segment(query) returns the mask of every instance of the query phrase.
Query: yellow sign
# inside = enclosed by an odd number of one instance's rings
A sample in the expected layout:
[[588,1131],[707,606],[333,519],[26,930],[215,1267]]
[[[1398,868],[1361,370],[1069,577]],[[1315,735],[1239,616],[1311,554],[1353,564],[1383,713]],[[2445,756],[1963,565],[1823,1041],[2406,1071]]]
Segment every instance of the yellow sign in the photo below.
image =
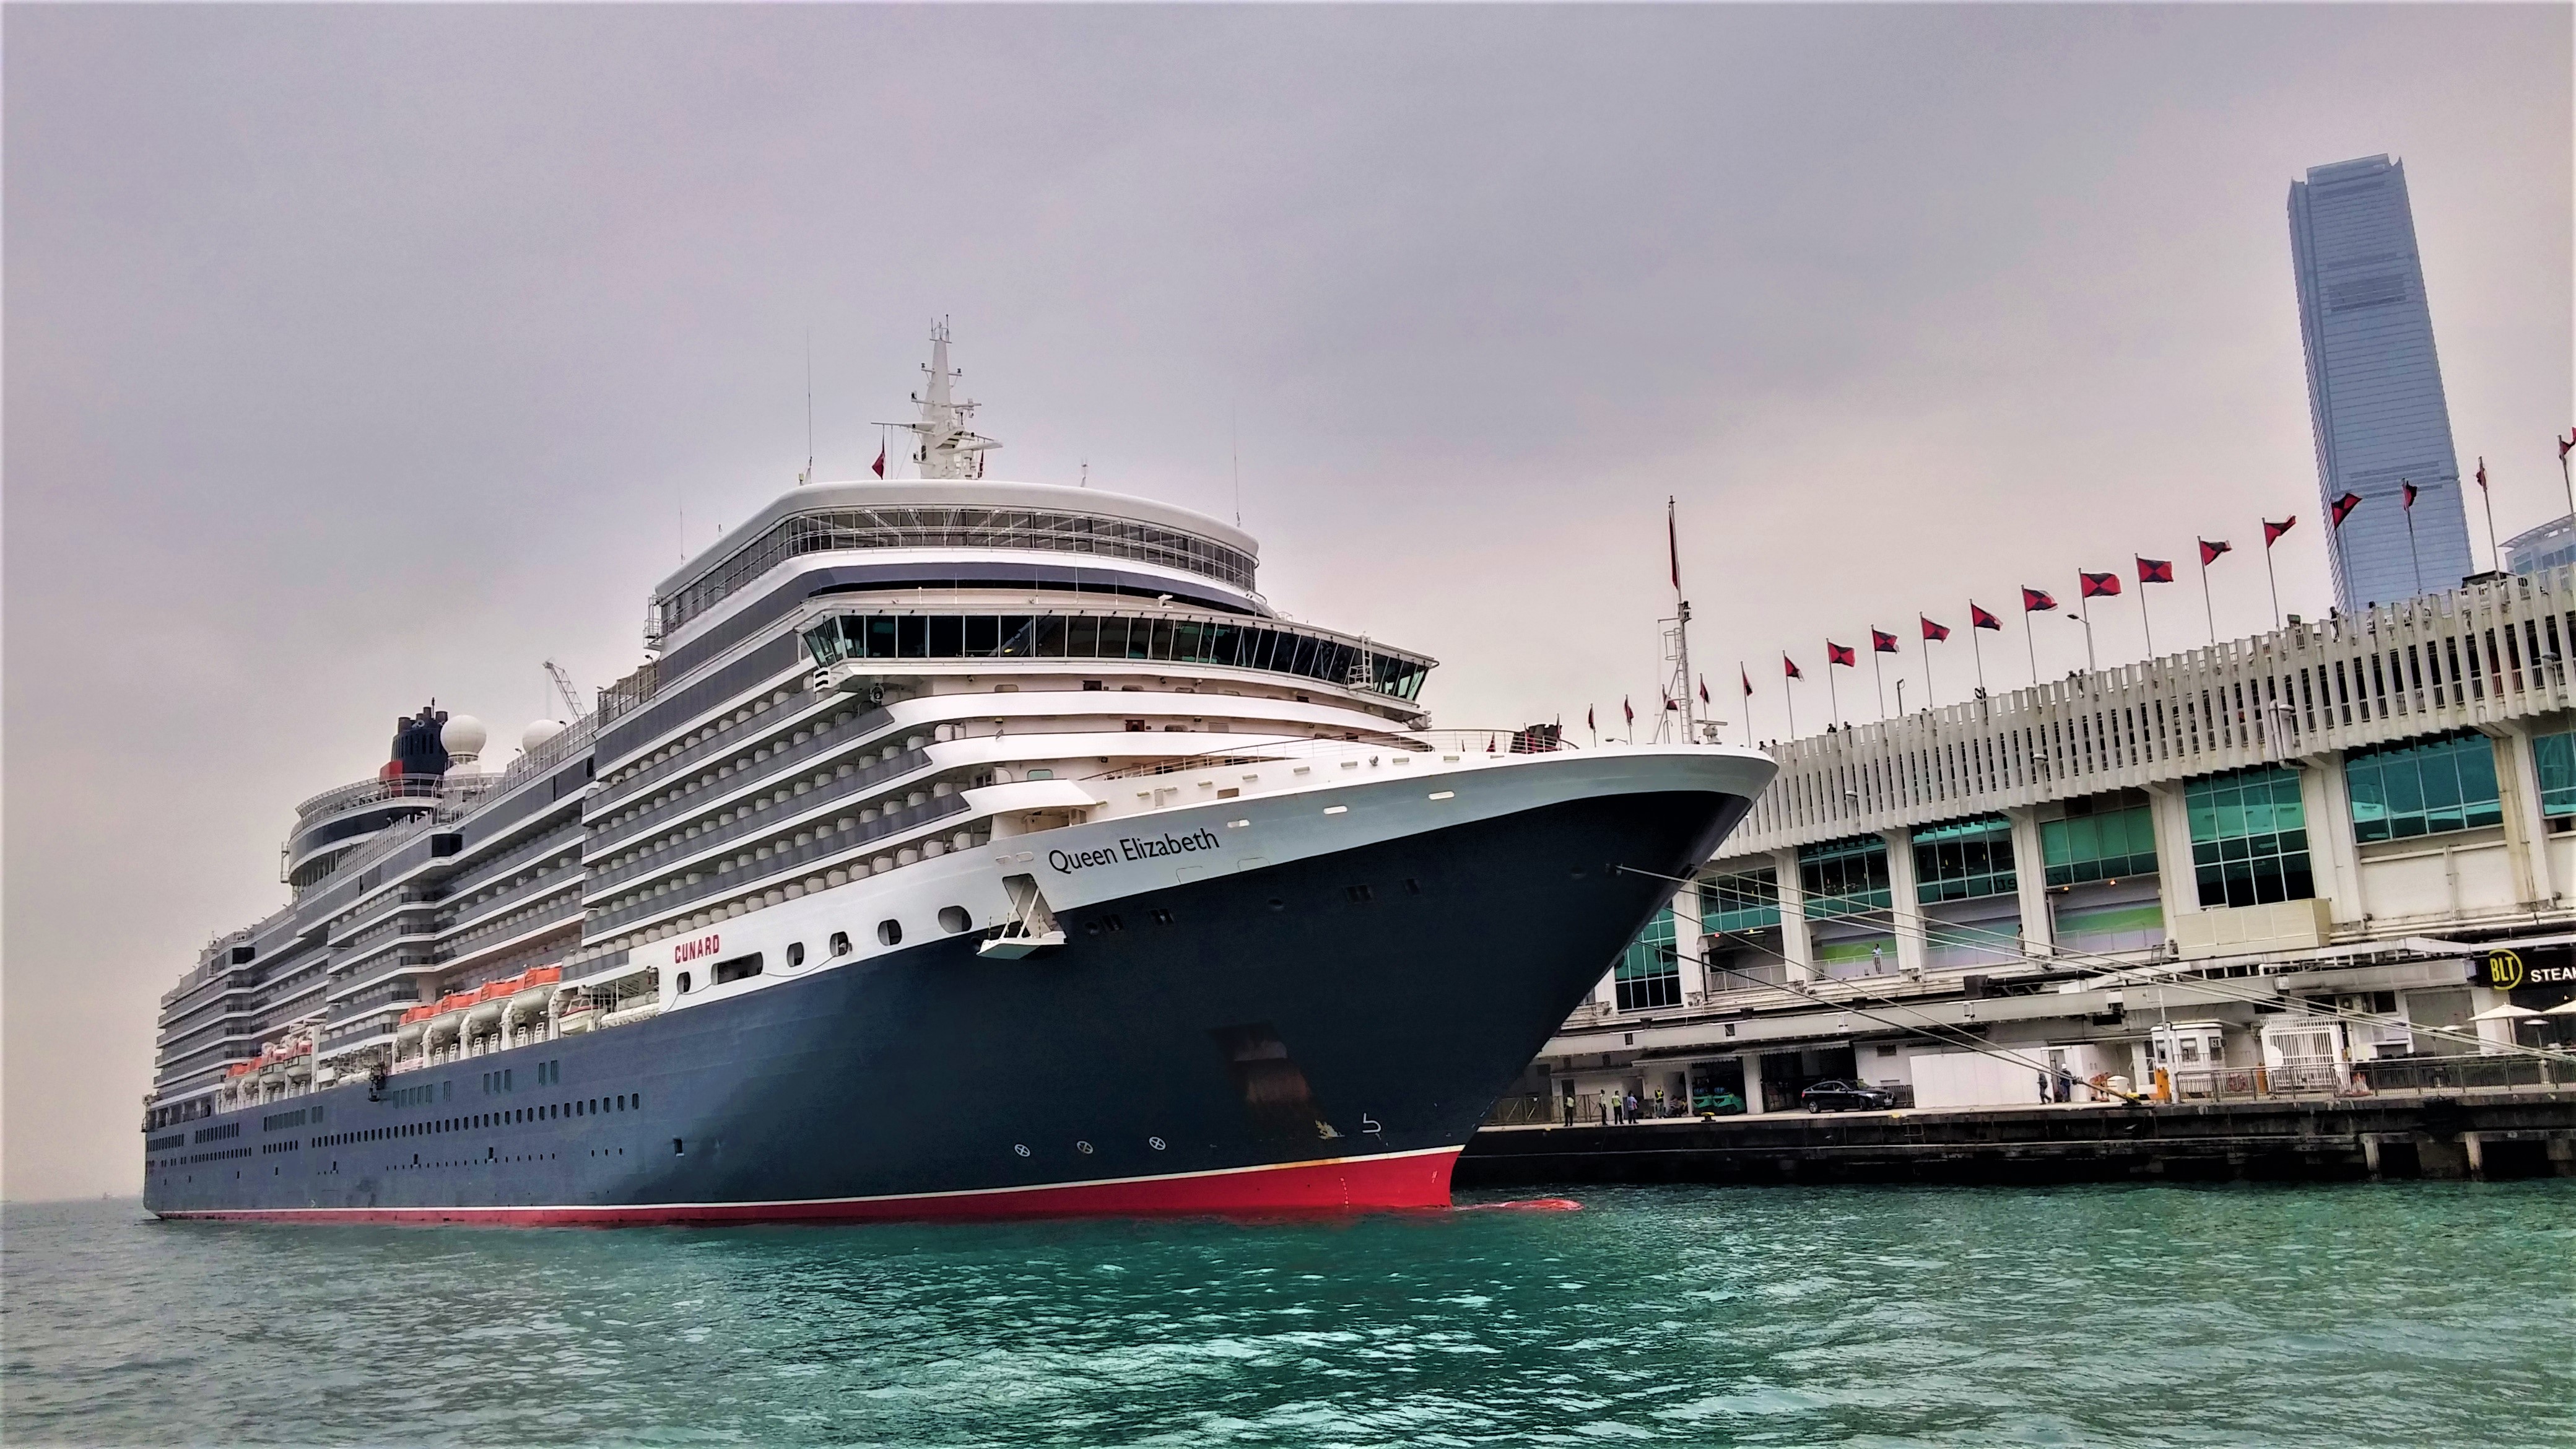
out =
[[2505,948],[2489,952],[2485,960],[2486,985],[2494,990],[2510,991],[2523,985],[2526,978],[2525,964],[2517,952]]

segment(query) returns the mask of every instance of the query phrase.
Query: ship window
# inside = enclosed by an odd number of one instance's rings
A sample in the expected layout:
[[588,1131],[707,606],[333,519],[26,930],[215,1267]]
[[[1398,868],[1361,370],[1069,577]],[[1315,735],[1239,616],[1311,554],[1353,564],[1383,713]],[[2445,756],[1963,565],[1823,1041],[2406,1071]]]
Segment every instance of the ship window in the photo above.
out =
[[684,1144],[683,1139],[675,1137],[672,1141],[673,1145],[673,1151],[675,1155],[684,1155]]
[[938,914],[938,922],[944,930],[952,934],[964,932],[973,924],[968,912],[960,906],[950,905],[941,908]]
[[880,922],[877,927],[877,937],[883,946],[890,947],[898,945],[902,938],[902,929],[898,920],[888,919]]
[[837,956],[851,952],[851,943],[847,932],[835,932],[831,934],[829,945],[832,955]]
[[805,949],[802,942],[789,943],[785,953],[785,965],[791,969],[802,965],[805,958]]
[[724,984],[761,974],[763,970],[763,955],[756,952],[717,963],[713,970],[714,984]]
[[683,995],[692,989],[692,975],[688,972],[680,972],[676,980],[676,990]]
[[922,658],[927,656],[928,634],[928,619],[918,616],[907,616],[898,618],[898,641],[897,656],[903,658]]

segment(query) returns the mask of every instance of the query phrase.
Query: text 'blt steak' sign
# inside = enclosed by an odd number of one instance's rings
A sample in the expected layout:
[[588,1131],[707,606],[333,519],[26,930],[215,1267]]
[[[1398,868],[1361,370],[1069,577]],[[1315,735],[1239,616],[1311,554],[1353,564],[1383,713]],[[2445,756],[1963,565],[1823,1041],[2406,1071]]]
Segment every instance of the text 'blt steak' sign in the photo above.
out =
[[1158,838],[1123,837],[1114,846],[1075,851],[1051,850],[1047,861],[1056,872],[1069,874],[1080,869],[1218,849],[1220,842],[1212,831],[1201,828],[1185,836],[1164,835]]

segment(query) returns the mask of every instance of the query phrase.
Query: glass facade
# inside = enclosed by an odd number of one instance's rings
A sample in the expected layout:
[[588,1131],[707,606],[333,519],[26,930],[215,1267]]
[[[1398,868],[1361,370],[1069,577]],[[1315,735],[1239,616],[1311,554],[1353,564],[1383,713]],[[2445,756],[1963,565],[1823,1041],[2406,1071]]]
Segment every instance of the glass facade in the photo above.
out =
[[819,666],[850,660],[1020,658],[1165,662],[1243,668],[1291,675],[1410,700],[1419,695],[1431,662],[1316,632],[1219,616],[1199,616],[1160,611],[1146,616],[1049,613],[1005,615],[842,614],[828,617],[804,633],[808,649]]
[[2009,820],[2000,816],[1920,828],[1912,836],[1919,901],[1929,903],[2011,894],[2018,890]]
[[[2465,508],[2404,169],[2383,155],[2313,169],[2291,187],[2288,212],[2323,509],[2347,491],[2363,498],[2327,551],[2345,612],[2449,588],[2473,570]],[[2400,499],[2408,482],[2422,490],[2410,518]]]
[[2199,900],[2203,907],[2242,906],[2313,898],[2313,879],[2297,771],[2280,767],[2259,767],[2187,782],[2186,798]]
[[2475,731],[2465,731],[2416,744],[2349,752],[2344,767],[2356,841],[2366,843],[2459,831],[2500,824],[2502,814],[2492,741]]
[[2154,874],[2157,862],[2150,808],[2144,804],[2041,823],[2046,883],[2052,888]]
[[2576,733],[2558,733],[2533,737],[2532,744],[2541,804],[2544,815],[2554,819],[2576,817]]
[[1889,870],[1884,839],[1870,835],[1801,848],[1799,862],[1805,917],[1811,920],[1885,910],[1892,905]]
[[1780,920],[1776,871],[1767,868],[1743,873],[1701,876],[1699,884],[1703,929],[1709,933],[1754,931],[1779,926]]
[[1668,906],[1643,928],[1621,958],[1614,972],[1618,1010],[1632,1010],[1676,1006],[1681,1002],[1680,979],[1674,913]]

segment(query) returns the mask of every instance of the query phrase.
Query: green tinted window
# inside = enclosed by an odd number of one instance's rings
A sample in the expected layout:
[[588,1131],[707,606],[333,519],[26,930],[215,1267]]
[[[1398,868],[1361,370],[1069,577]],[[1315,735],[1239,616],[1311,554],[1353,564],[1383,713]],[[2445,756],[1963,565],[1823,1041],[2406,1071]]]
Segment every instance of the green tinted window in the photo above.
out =
[[1668,906],[1643,928],[1621,958],[1614,972],[1618,1009],[1631,1010],[1679,1005],[1681,996],[1674,913]]
[[2157,866],[2150,807],[2141,805],[2041,823],[2046,883],[2053,887],[2153,874]]
[[2485,735],[2470,731],[2408,746],[2353,752],[2346,757],[2345,771],[2356,840],[2364,843],[2459,831],[2501,823],[2501,811],[2493,747]]
[[1780,920],[1776,871],[1768,869],[1740,873],[1703,876],[1699,883],[1704,930],[1711,933],[1752,931],[1777,926]]
[[1800,869],[1805,918],[1818,919],[1888,909],[1892,901],[1884,840],[1869,836],[1801,848]]
[[1915,831],[1912,838],[1920,902],[1929,903],[2015,893],[2017,886],[2009,821],[2000,816],[1929,827]]
[[2576,816],[2576,733],[2559,733],[2532,738],[2543,813],[2550,817]]
[[2284,767],[2259,767],[2187,782],[2186,797],[2198,894],[2202,906],[2239,906],[2314,898],[2313,881],[2297,773]]

